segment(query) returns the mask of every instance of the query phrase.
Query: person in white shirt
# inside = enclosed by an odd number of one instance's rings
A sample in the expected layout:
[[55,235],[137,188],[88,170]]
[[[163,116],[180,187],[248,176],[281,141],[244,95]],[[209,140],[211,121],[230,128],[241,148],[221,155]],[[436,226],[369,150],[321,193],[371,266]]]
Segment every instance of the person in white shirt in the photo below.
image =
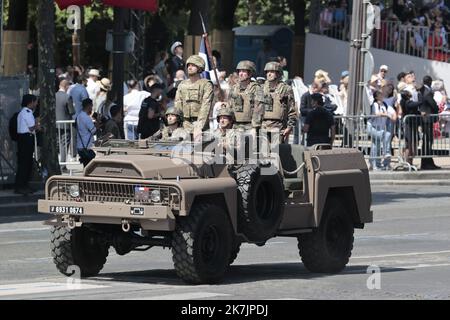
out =
[[129,140],[137,140],[137,128],[139,120],[139,114],[143,101],[150,96],[150,93],[146,91],[139,91],[139,83],[133,80],[129,82],[130,90],[128,94],[124,96],[124,111],[125,115],[124,122],[125,137]]
[[[367,125],[367,131],[372,140],[372,144],[370,154],[370,167],[374,170],[380,170],[384,169],[381,163],[381,159],[389,155],[390,153],[390,149],[387,154],[387,147],[386,142],[391,140],[391,133],[386,129],[387,123],[387,118],[391,116],[388,113],[387,106],[384,102],[384,97],[382,91],[377,91],[373,94],[374,102],[371,107],[371,116],[374,116],[368,120]],[[383,154],[382,151],[382,143],[383,145]]]
[[34,117],[33,112],[37,105],[37,97],[33,95],[27,94],[23,96],[22,103],[22,108],[17,117],[17,141],[18,147],[17,158],[17,168],[15,184],[15,193],[24,195],[35,192],[28,185],[31,177],[33,160],[34,144],[34,133],[36,130],[40,130],[40,124]]
[[100,87],[98,83],[100,76],[99,70],[95,69],[91,69],[88,74],[89,77],[87,81],[87,89],[89,97],[94,103],[98,93],[100,92]]

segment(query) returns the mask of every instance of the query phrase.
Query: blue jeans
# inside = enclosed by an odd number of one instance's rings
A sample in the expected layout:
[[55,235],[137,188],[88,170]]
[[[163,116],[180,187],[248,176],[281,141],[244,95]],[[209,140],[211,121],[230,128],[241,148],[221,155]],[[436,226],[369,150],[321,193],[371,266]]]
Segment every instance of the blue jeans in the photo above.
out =
[[391,138],[391,133],[383,128],[373,127],[371,123],[367,123],[367,130],[370,137],[371,137],[372,143],[370,154],[370,163],[372,167],[378,169],[382,168],[381,158],[385,157],[385,160],[383,164],[385,167],[389,166],[390,162]]
[[128,124],[126,126],[127,135],[127,139],[130,140],[136,140],[137,138],[137,126],[138,125]]

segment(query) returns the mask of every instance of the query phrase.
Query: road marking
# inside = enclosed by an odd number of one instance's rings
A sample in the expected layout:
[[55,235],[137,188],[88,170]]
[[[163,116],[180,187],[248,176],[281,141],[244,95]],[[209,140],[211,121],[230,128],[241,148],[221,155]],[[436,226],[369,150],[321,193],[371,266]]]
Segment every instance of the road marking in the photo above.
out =
[[351,259],[365,259],[380,258],[393,257],[408,256],[423,255],[442,254],[446,254],[450,253],[450,250],[444,250],[446,251],[442,251],[422,252],[417,252],[403,253],[391,254],[383,255],[363,256],[359,256],[351,257]]
[[48,231],[51,229],[49,228],[29,228],[25,229],[24,228],[20,229],[16,229],[0,230],[0,233],[6,233],[23,232],[42,231]]
[[48,293],[62,291],[72,291],[94,289],[99,289],[108,288],[107,286],[91,285],[80,283],[79,285],[77,284],[69,285],[65,283],[43,282],[38,282],[36,283],[15,284],[5,285],[0,285],[0,297],[19,295],[35,294]]
[[355,236],[355,239],[360,240],[379,239],[395,239],[412,238],[425,237],[430,235],[430,233],[420,233],[416,234],[407,234],[387,235],[382,235],[362,236]]
[[409,265],[396,267],[396,268],[400,268],[411,269],[411,268],[415,269],[424,268],[439,267],[450,266],[450,263],[443,263],[441,264],[427,264]]
[[220,297],[231,296],[228,294],[217,293],[205,292],[187,292],[189,293],[172,294],[168,295],[154,296],[140,298],[132,299],[127,299],[130,300],[186,300],[199,299],[216,297]]
[[2,242],[0,244],[1,245],[10,245],[21,244],[38,243],[42,243],[49,242],[49,240],[24,240],[20,241],[4,242]]

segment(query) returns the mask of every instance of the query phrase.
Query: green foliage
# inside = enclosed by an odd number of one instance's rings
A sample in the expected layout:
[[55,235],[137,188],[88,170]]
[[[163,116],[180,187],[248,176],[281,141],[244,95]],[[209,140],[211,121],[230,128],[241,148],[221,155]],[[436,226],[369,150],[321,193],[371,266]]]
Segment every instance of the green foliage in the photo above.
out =
[[[294,16],[289,6],[289,0],[280,0],[276,1],[262,0],[241,0],[235,13],[236,19],[235,23],[240,26],[244,26],[252,24],[252,13],[255,17],[255,21],[257,25],[281,25],[294,26]],[[254,11],[252,11],[252,2],[254,5]]]

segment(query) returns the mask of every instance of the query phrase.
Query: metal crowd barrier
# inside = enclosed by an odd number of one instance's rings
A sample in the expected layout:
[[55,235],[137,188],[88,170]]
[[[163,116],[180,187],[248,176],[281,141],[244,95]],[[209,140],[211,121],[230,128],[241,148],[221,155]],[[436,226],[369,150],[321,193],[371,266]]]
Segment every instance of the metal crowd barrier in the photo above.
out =
[[424,116],[420,115],[407,115],[402,120],[402,125],[399,130],[398,134],[402,136],[402,144],[400,144],[400,151],[403,155],[404,163],[411,170],[417,170],[413,163],[413,159],[419,158],[423,161],[428,158],[449,158],[450,154],[450,112],[446,111],[440,114]]
[[[387,117],[373,116],[335,116],[335,124],[336,132],[333,147],[356,148],[363,152],[372,170],[395,170],[406,169],[410,171],[418,169],[413,163],[413,159],[438,158],[450,158],[450,112],[444,112],[437,115],[424,116],[420,115],[408,115],[395,121]],[[308,135],[303,133],[301,143],[307,145]]]

